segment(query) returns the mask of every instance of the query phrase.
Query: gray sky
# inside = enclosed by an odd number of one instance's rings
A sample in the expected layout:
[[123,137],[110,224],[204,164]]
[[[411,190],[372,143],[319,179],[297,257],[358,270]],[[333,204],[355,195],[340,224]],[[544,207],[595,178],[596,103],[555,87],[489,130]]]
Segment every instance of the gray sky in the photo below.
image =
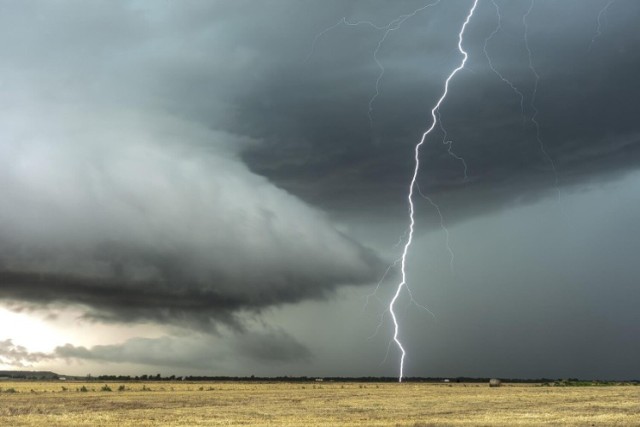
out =
[[[384,272],[400,254],[408,223],[406,195],[413,168],[413,147],[431,123],[430,110],[442,93],[445,77],[460,63],[456,37],[472,1],[248,1],[0,2],[0,269],[0,366],[31,366],[68,373],[156,373],[231,375],[397,375],[399,360],[386,307],[399,279],[397,267]],[[418,186],[441,210],[416,194],[416,234],[406,267],[414,302],[404,293],[398,303],[409,376],[458,376],[640,378],[638,265],[640,197],[640,126],[638,122],[640,51],[640,4],[634,1],[481,0],[465,34],[466,67],[455,76],[440,111],[441,121],[422,148]]]

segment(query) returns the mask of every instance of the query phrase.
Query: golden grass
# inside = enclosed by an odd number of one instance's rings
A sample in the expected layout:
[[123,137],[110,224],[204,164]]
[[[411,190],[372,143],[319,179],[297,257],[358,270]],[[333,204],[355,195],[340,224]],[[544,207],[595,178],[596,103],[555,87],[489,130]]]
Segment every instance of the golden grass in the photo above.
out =
[[[534,385],[508,385],[492,389],[485,384],[418,384],[362,383],[191,383],[179,382],[107,383],[113,392],[101,391],[105,383],[58,382],[0,382],[0,426],[64,426],[75,425],[98,426],[215,426],[219,425],[336,426],[446,426],[591,425],[640,425],[640,386],[585,387],[545,387]],[[87,388],[88,392],[76,391],[83,386]],[[117,391],[121,384],[127,388],[123,391]]]

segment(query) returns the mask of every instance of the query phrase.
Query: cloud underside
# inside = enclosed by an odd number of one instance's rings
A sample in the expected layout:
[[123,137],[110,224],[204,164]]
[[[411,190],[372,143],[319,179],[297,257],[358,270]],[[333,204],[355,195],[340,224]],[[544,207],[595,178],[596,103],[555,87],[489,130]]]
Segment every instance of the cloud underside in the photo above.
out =
[[23,346],[16,344],[10,339],[0,341],[0,364],[18,367],[29,367],[42,363],[64,360],[71,363],[80,362],[98,362],[188,369],[192,371],[202,370],[211,372],[223,365],[228,367],[239,361],[244,364],[257,362],[268,365],[278,365],[283,363],[306,362],[312,358],[311,351],[282,329],[270,328],[265,330],[255,331],[229,336],[222,340],[218,337],[210,334],[192,333],[182,336],[170,335],[154,338],[132,338],[120,344],[98,345],[89,347],[67,344],[56,347],[52,352],[31,352]]
[[245,362],[259,362],[269,364],[276,364],[300,361],[308,361],[311,357],[310,351],[287,333],[278,328],[266,331],[248,333],[227,338],[224,343],[211,335],[167,336],[156,338],[132,338],[121,344],[94,346],[90,348],[68,344],[56,348],[50,356],[59,359],[82,361],[97,361],[115,363],[128,363],[166,367],[211,370],[223,364],[233,363],[233,359],[240,359]]
[[[184,326],[189,325],[198,329],[215,327],[215,323],[219,321],[243,330],[241,321],[234,315],[239,312],[258,312],[264,308],[311,299],[327,298],[340,283],[321,282],[292,285],[287,283],[280,284],[280,289],[269,289],[266,284],[265,290],[250,294],[240,292],[228,293],[216,291],[215,282],[211,283],[208,289],[189,288],[173,283],[143,282],[121,282],[113,280],[26,272],[2,271],[0,275],[0,298],[19,304],[27,303],[32,307],[53,307],[67,305],[78,306],[87,310],[86,317],[109,322],[120,322],[159,321],[176,323]],[[239,288],[244,284],[238,283]]]
[[[499,30],[497,15],[492,2],[480,3],[466,31],[464,46],[469,55],[467,66],[454,77],[439,112],[440,121],[421,148],[420,188],[440,203],[449,223],[523,202],[556,195],[558,187],[562,191],[596,181],[618,178],[640,166],[640,137],[635,100],[640,94],[634,71],[639,68],[638,39],[633,33],[632,15],[639,13],[639,5],[622,4],[608,10],[606,31],[591,44],[598,7],[570,2],[559,4],[536,3],[527,19],[530,58],[524,43],[523,15],[528,11],[527,2],[501,4],[502,26]],[[384,32],[376,32],[366,25],[354,26],[341,25],[319,37],[309,61],[300,64],[292,62],[268,75],[268,80],[240,99],[243,117],[253,117],[252,135],[267,135],[265,143],[251,148],[243,155],[250,167],[312,203],[326,206],[337,212],[359,212],[363,206],[397,216],[405,207],[404,199],[413,166],[413,148],[431,123],[430,111],[442,93],[445,78],[462,60],[457,48],[457,31],[465,17],[467,4],[440,4],[417,15],[387,37],[374,62],[372,54]],[[522,98],[491,69],[483,50],[485,39],[497,30],[486,46],[493,67],[517,89]],[[292,84],[305,90],[286,91]],[[381,65],[385,70],[376,90]],[[534,72],[541,76],[536,89]],[[388,10],[381,4],[380,16]]]
[[[19,113],[15,115],[26,124],[0,144],[3,187],[0,191],[5,202],[0,208],[0,298],[39,305],[73,304],[85,307],[90,317],[113,321],[163,320],[209,327],[219,321],[240,326],[234,313],[329,296],[339,286],[371,283],[379,272],[380,262],[376,255],[336,229],[324,214],[249,171],[234,154],[245,141],[224,133],[207,131],[195,125],[161,117],[136,115],[132,118],[118,113],[93,115],[69,113],[50,118],[33,113],[41,127],[34,131]],[[74,121],[81,116],[86,120],[80,123]]]

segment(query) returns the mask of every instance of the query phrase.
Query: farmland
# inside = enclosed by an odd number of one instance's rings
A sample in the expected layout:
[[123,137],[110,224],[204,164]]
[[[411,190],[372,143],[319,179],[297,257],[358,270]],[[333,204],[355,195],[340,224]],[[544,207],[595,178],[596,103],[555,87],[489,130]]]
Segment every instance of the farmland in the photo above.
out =
[[98,382],[26,381],[2,381],[0,385],[0,425],[15,426],[56,426],[79,425],[106,426],[148,426],[152,425],[195,426],[235,425],[410,426],[452,425],[457,426],[496,425],[640,425],[640,386],[626,385],[615,386],[551,387],[534,384],[510,384],[490,389],[486,384],[382,383],[297,383],[147,382],[102,383]]

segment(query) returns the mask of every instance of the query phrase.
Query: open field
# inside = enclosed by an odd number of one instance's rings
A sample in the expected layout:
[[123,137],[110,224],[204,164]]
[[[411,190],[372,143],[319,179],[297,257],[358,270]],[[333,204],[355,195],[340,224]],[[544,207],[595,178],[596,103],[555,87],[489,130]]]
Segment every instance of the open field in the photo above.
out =
[[[28,425],[51,426],[85,425],[98,426],[140,426],[161,425],[182,426],[235,425],[410,426],[452,425],[456,426],[503,425],[640,425],[640,386],[547,387],[538,385],[508,385],[492,389],[485,384],[377,383],[205,383],[165,382],[129,383],[25,382],[0,382],[0,426],[23,426]],[[105,385],[113,391],[102,390]],[[80,391],[84,386],[88,391]]]

